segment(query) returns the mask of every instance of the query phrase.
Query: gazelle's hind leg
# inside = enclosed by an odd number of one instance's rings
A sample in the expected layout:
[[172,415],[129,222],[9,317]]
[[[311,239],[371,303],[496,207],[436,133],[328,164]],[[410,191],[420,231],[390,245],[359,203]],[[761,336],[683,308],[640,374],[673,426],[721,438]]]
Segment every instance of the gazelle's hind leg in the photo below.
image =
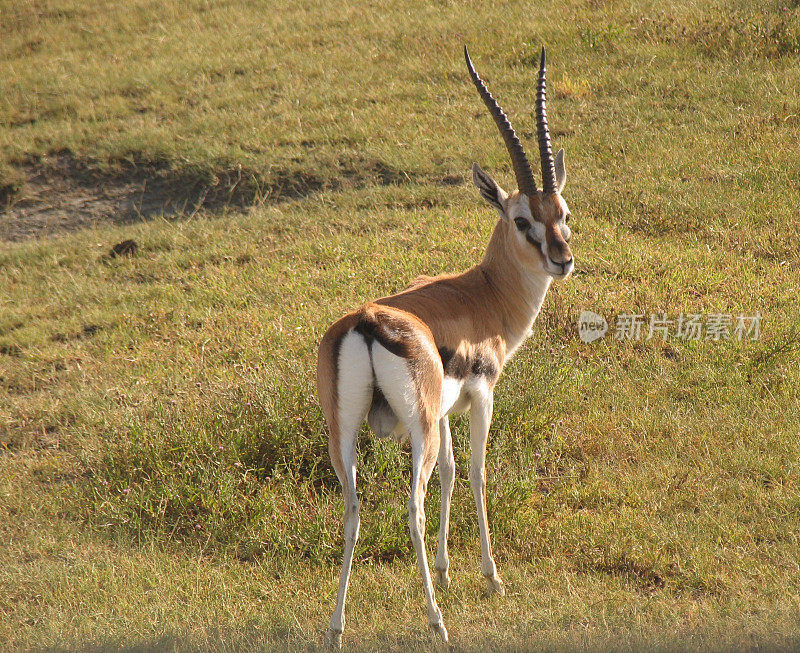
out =
[[412,476],[409,506],[409,525],[411,538],[414,546],[426,600],[428,619],[431,629],[445,644],[448,640],[448,635],[436,600],[428,563],[425,542],[425,516],[424,501],[428,482],[436,462],[439,449],[439,431],[438,416],[441,399],[441,385],[442,375],[441,362],[428,353],[418,352],[418,357],[410,363],[405,359],[390,352],[377,342],[372,349],[376,381],[392,409],[408,431],[412,450]]
[[428,483],[436,461],[436,452],[438,441],[434,447],[432,456],[430,444],[432,440],[438,439],[438,425],[434,424],[433,428],[421,429],[415,435],[412,428],[411,442],[412,448],[412,471],[411,494],[409,502],[409,525],[411,537],[415,550],[419,569],[422,577],[427,607],[429,623],[434,633],[446,643],[448,639],[441,612],[436,602],[433,585],[429,571],[425,541],[425,533],[426,521],[424,503]]
[[356,442],[359,429],[364,420],[372,398],[372,372],[368,347],[362,336],[351,331],[342,340],[339,355],[338,403],[336,419],[328,419],[331,430],[329,449],[335,470],[342,486],[344,505],[344,552],[335,611],[331,618],[326,640],[327,645],[339,648],[345,624],[345,604],[352,564],[353,554],[360,528],[359,503],[356,492]]

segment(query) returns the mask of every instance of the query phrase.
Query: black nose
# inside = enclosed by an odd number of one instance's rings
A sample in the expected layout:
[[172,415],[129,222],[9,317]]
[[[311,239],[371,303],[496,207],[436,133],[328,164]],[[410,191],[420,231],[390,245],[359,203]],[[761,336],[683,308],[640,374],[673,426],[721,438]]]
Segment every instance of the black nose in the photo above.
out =
[[570,259],[562,263],[560,263],[556,264],[561,268],[562,273],[565,272],[569,265],[573,263],[573,258],[570,258]]

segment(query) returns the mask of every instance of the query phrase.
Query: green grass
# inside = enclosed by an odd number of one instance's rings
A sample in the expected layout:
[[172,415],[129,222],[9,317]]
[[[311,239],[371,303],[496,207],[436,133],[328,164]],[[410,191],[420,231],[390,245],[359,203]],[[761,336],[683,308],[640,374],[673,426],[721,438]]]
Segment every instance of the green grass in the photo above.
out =
[[[479,571],[477,526],[468,481],[468,422],[454,418],[457,472],[452,521],[453,588],[439,598],[456,649],[793,648],[800,637],[800,332],[797,281],[800,191],[795,149],[800,135],[800,11],[796,3],[568,2],[557,5],[426,3],[107,3],[101,11],[63,2],[0,3],[0,200],[23,202],[29,171],[65,149],[91,171],[161,168],[226,183],[241,170],[253,191],[247,205],[0,245],[0,641],[10,648],[314,649],[320,643],[334,604],[341,545],[341,501],[313,383],[316,344],[330,322],[367,299],[398,291],[417,275],[461,270],[479,260],[496,218],[467,180],[474,160],[508,186],[513,176],[501,143],[463,69],[463,44],[534,152],[532,109],[537,48],[548,43],[549,115],[555,144],[566,148],[577,274],[551,290],[534,331],[499,381],[488,455],[488,501],[495,553],[509,595],[486,599]],[[406,525],[409,454],[363,432],[360,450],[361,528],[344,642],[365,651],[428,648],[423,599]],[[757,342],[580,342],[575,321],[583,308],[603,313],[761,313],[762,335]],[[434,479],[427,503],[429,556],[436,548],[438,482]],[[131,258],[107,259],[111,244],[135,237],[141,249]]]

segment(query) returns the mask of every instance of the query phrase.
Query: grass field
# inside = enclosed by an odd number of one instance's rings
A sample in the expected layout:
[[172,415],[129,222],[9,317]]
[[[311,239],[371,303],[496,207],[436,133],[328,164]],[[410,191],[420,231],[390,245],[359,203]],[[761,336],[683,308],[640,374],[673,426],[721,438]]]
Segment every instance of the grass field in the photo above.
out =
[[[400,290],[417,275],[463,270],[480,260],[496,217],[471,185],[469,167],[475,160],[508,188],[514,179],[502,143],[467,77],[461,53],[464,43],[535,156],[533,105],[537,49],[547,43],[550,123],[555,146],[566,148],[576,274],[550,291],[532,337],[509,364],[498,386],[488,454],[490,526],[506,598],[485,596],[468,474],[468,422],[453,419],[457,472],[451,528],[453,585],[438,597],[455,650],[795,648],[800,640],[800,213],[800,6],[797,1],[714,2],[566,0],[561,3],[354,2],[109,1],[100,9],[70,0],[0,1],[0,531],[0,649],[312,650],[320,646],[334,604],[342,542],[342,505],[313,384],[316,344],[329,323],[364,300]],[[430,648],[421,587],[406,526],[409,457],[396,444],[371,439],[365,428],[360,445],[361,533],[349,599],[345,645],[360,651]],[[759,340],[580,341],[575,324],[582,309],[612,316],[637,313],[762,315]],[[438,483],[435,474],[427,501],[429,557],[436,549]],[[140,247],[132,257],[108,257],[111,246],[132,237]]]

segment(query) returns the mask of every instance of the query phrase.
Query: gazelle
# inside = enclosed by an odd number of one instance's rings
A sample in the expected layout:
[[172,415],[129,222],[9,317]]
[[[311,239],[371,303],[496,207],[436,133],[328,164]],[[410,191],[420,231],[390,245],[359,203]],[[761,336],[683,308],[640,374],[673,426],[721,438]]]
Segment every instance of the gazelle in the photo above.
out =
[[485,496],[485,451],[493,407],[493,389],[507,360],[530,333],[552,279],[565,279],[575,266],[570,248],[569,210],[561,194],[566,179],[563,148],[553,158],[545,108],[545,49],[541,54],[536,105],[538,143],[544,186],[538,191],[527,157],[506,115],[476,73],[465,46],[464,53],[470,76],[502,135],[514,169],[518,190],[508,194],[475,163],[472,178],[480,193],[500,214],[482,261],[462,274],[418,278],[403,292],[371,302],[335,322],[324,334],[319,349],[317,379],[320,402],[330,430],[329,452],[344,493],[344,553],[336,606],[327,635],[327,644],[339,647],[345,623],[344,608],[360,521],[356,484],[356,436],[365,417],[377,435],[411,440],[412,472],[409,518],[410,532],[423,582],[429,625],[445,643],[448,637],[434,593],[426,555],[424,498],[431,473],[438,459],[441,484],[441,517],[435,566],[437,586],[449,587],[447,540],[455,468],[448,414],[470,410],[470,480],[478,515],[482,559],[481,570],[487,580],[489,593],[505,594],[491,551]]

